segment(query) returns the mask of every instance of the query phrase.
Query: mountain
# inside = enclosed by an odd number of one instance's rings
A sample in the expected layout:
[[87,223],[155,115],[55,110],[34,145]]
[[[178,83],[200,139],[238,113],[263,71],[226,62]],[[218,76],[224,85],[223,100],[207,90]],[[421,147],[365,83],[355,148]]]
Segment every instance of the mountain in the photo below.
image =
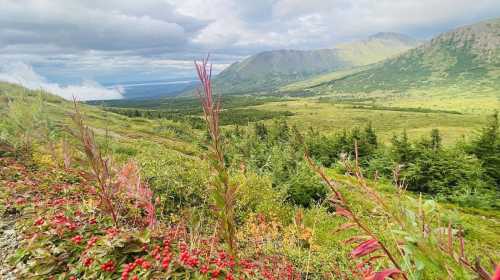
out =
[[473,90],[488,90],[500,92],[500,18],[458,28],[442,34],[434,38],[425,44],[363,70],[334,78],[328,81],[323,80],[321,84],[317,84],[303,90],[324,93],[330,92],[351,93],[362,92],[366,93],[383,91],[398,92],[405,92],[418,89],[433,89],[437,88],[448,89],[453,88]]
[[417,46],[420,42],[408,36],[402,34],[390,32],[381,32],[367,38],[366,40],[357,41],[349,43],[340,44],[335,47],[338,51],[339,55],[342,59],[344,61],[351,66],[359,66],[366,65],[378,62],[408,50],[409,49]]
[[307,78],[319,74],[374,63],[405,51],[418,45],[417,41],[405,35],[394,33],[378,33],[364,40],[340,45],[336,48],[315,50],[278,50],[262,52],[249,57],[243,61],[234,63],[214,78],[214,87],[222,93],[240,93],[266,91],[271,91],[282,85]]

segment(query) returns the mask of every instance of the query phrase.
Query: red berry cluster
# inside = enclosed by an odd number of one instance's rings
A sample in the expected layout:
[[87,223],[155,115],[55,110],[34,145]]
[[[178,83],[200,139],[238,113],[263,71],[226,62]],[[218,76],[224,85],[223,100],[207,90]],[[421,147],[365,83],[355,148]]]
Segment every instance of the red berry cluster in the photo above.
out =
[[45,222],[46,221],[42,218],[39,218],[35,221],[34,225],[39,226],[43,225]]
[[109,272],[114,272],[115,270],[115,265],[113,261],[111,260],[108,261],[100,266],[101,270]]
[[85,258],[83,262],[83,265],[86,267],[88,267],[92,264],[93,260],[92,258]]
[[75,237],[71,238],[71,241],[75,244],[80,244],[82,242],[83,238],[81,235],[76,235],[78,236],[73,236]]
[[196,250],[190,252],[187,247],[187,243],[182,243],[179,245],[180,257],[180,262],[184,265],[192,268],[198,266],[199,262],[199,260],[198,256],[199,252]]

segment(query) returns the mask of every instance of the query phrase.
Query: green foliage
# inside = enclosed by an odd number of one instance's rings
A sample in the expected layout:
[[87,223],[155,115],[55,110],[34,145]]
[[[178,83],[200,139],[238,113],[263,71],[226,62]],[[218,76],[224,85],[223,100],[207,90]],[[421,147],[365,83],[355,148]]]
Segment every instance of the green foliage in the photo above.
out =
[[[198,111],[193,110],[192,115],[185,111],[181,112],[175,111],[133,109],[121,108],[115,108],[111,107],[105,109],[111,112],[131,117],[137,118],[139,117],[151,119],[166,119],[189,124],[192,128],[199,129],[203,128],[203,119]],[[220,125],[245,125],[252,122],[294,115],[288,111],[274,111],[251,109],[232,108],[222,111],[220,115]],[[181,130],[177,132],[184,132]]]
[[485,189],[487,184],[483,183],[484,174],[480,162],[476,159],[467,155],[463,152],[455,150],[447,150],[417,149],[418,156],[408,164],[403,174],[409,190],[417,192],[421,192],[435,195],[437,194],[447,196],[455,193],[464,192],[466,189],[477,190]]
[[[382,165],[384,160],[390,165],[392,161],[402,166],[401,175],[409,190],[435,195],[444,199],[461,203],[465,206],[488,207],[498,207],[495,191],[487,169],[488,163],[479,157],[471,156],[460,146],[443,148],[441,143],[442,139],[438,130],[434,128],[431,132],[430,138],[425,138],[415,143],[409,141],[405,131],[399,136],[394,136],[392,141],[391,154],[389,158],[383,155],[374,162],[372,168]],[[479,202],[478,196],[482,197],[481,203],[473,203],[472,201]],[[470,200],[465,199],[465,194],[469,194]],[[473,145],[478,145],[477,139]]]
[[492,178],[497,187],[497,191],[500,191],[500,130],[499,115],[496,111],[490,118],[489,122],[482,130],[479,136],[473,141],[469,147],[467,147],[468,151],[473,154],[482,161],[486,174]]
[[304,207],[311,207],[313,204],[321,202],[326,196],[329,190],[323,185],[319,179],[310,169],[305,163],[300,163],[295,172],[290,177],[287,182],[289,186],[287,192],[288,195],[287,200],[291,202],[296,205]]
[[362,130],[357,127],[351,129],[350,131],[344,130],[340,133],[329,136],[324,135],[320,135],[316,132],[312,131],[307,138],[307,143],[310,155],[317,160],[319,160],[324,166],[332,166],[339,160],[342,155],[347,158],[355,158],[355,146],[357,146],[358,153],[358,157],[362,165],[366,165],[377,148],[378,144],[377,136],[370,122],[366,127]]
[[[352,202],[355,213],[387,244],[411,279],[446,279],[449,272],[457,279],[471,279],[471,274],[439,249],[445,242],[439,236],[450,220],[453,234],[463,229],[466,251],[470,252],[470,260],[480,255],[485,264],[489,255],[498,262],[498,194],[491,173],[497,163],[488,157],[498,139],[492,131],[492,122],[472,141],[453,146],[446,131],[429,129],[430,123],[415,127],[408,116],[422,123],[426,116],[439,116],[438,122],[449,122],[461,130],[463,121],[481,125],[482,116],[426,112],[393,112],[385,110],[350,110],[350,115],[343,115],[331,104],[300,101],[261,104],[254,108],[260,111],[292,111],[296,115],[286,118],[274,116],[268,120],[223,127],[221,132],[225,151],[224,159],[230,184],[238,186],[235,214],[238,248],[243,258],[276,254],[292,261],[303,279],[326,279],[339,271],[347,273],[345,279],[351,279],[356,263],[348,256],[354,247],[344,242],[355,234],[354,229],[338,231],[347,218],[332,214],[332,206],[326,206],[330,193],[305,164],[301,135],[313,154],[314,160],[327,166],[325,172],[338,182],[342,195]],[[96,206],[96,197],[80,201],[89,181],[81,176],[80,154],[74,152],[73,173],[51,164],[46,138],[58,139],[64,127],[68,126],[67,113],[71,106],[60,100],[43,96],[44,113],[35,134],[44,137],[35,139],[37,170],[46,170],[46,163],[65,175],[57,180],[44,180],[41,186],[32,186],[28,176],[36,170],[20,171],[17,164],[7,164],[0,171],[0,211],[16,208],[29,217],[20,228],[31,228],[29,237],[33,234],[35,217],[47,217],[41,233],[29,248],[23,241],[15,257],[17,261],[33,264],[33,271],[67,278],[71,275],[90,278],[118,278],[124,263],[133,262],[135,257],[146,256],[152,262],[156,262],[148,253],[135,251],[146,244],[161,245],[161,240],[150,239],[148,233],[128,228],[113,238],[104,231],[111,225],[110,219]],[[211,193],[214,173],[204,152],[207,148],[205,129],[197,129],[181,120],[127,117],[82,104],[89,125],[95,132],[99,144],[106,142],[107,151],[118,164],[133,159],[141,165],[141,179],[147,182],[155,195],[158,220],[166,226],[159,229],[158,235],[163,237],[172,230],[174,235],[185,234],[180,241],[195,249],[213,236],[218,219],[214,214]],[[339,168],[343,153],[351,165],[356,141],[366,183],[379,193],[388,207],[403,217],[403,227],[391,219],[388,212],[359,187],[348,168]],[[47,207],[26,207],[13,204],[16,198],[36,198],[42,190],[52,191],[54,197],[46,200],[48,206],[61,194],[77,201],[57,206],[57,211],[46,213]],[[152,273],[144,270],[133,271],[142,278],[167,277],[206,279],[204,275],[177,264],[171,275],[157,263]],[[59,235],[52,231],[53,216],[60,212],[80,223],[78,229]],[[100,239],[89,252],[95,258],[91,267],[85,267],[80,263],[86,256],[80,255],[93,235]],[[400,166],[398,183],[405,183],[411,191],[404,195],[392,184],[394,168]],[[113,258],[117,268],[115,275],[100,269],[100,265]],[[386,145],[385,136],[408,126],[408,132],[395,135],[392,145]],[[345,130],[321,129],[330,119],[335,119]],[[7,99],[0,95],[0,112],[7,113],[10,94]],[[428,136],[418,140],[411,131],[418,128]],[[83,243],[77,247],[71,240],[77,234],[82,235]],[[403,256],[399,256],[396,241],[405,241]],[[378,270],[388,266],[387,260],[381,260],[374,268]],[[26,104],[36,101],[37,94],[27,94]],[[265,220],[272,217],[272,230],[263,226]],[[335,116],[327,120],[324,114],[314,114],[322,111]],[[31,187],[34,194],[18,196]],[[454,234],[454,249],[459,250],[459,242]],[[300,123],[306,114],[314,121]],[[356,128],[356,123],[368,124],[371,119],[374,124]],[[172,252],[178,260],[178,246],[174,245]],[[88,222],[92,217],[97,217],[97,226]],[[75,215],[75,209],[80,209],[84,216]],[[314,127],[306,131],[302,129],[312,123]],[[413,199],[422,192],[423,200]],[[37,172],[33,181],[41,182]],[[11,180],[8,187],[2,180]],[[8,135],[2,125],[0,132]],[[182,223],[186,228],[175,228]],[[61,152],[56,144],[54,151]],[[423,234],[422,229],[432,229]],[[424,198],[436,199],[438,203]]]
[[0,111],[0,141],[12,146],[15,149],[20,150],[28,154],[35,139],[43,137],[43,130],[49,127],[44,117],[43,108],[43,98],[41,94],[34,101],[27,98],[29,97],[21,96],[12,100],[9,100],[5,110]]

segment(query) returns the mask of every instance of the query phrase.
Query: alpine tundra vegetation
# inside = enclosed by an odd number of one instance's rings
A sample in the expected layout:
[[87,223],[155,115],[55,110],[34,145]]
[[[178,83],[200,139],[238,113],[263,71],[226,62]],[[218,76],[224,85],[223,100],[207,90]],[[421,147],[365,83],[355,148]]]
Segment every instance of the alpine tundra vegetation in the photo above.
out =
[[[486,19],[500,6],[492,1],[477,1],[477,7],[453,1],[442,1],[451,11],[438,16],[428,10],[433,1],[410,1],[403,7],[394,2],[352,5],[279,1],[257,4],[218,0],[219,12],[194,1],[147,1],[140,5],[128,1],[103,4],[69,1],[41,2],[0,0],[12,22],[0,24],[0,111],[0,279],[266,279],[375,279],[467,279],[500,280],[500,18]],[[348,13],[375,17],[358,22],[349,21]],[[29,59],[33,66],[6,63],[6,59]],[[72,86],[74,76],[100,80]],[[158,73],[179,77],[178,82],[158,79]],[[402,19],[398,13],[407,15],[408,9],[422,20]],[[394,32],[372,32],[374,28],[390,28],[415,36]],[[469,10],[479,13],[475,23],[466,15]],[[148,81],[140,82],[142,75],[152,75]],[[40,17],[24,17],[20,10]],[[380,9],[393,8],[390,15],[383,13]],[[160,29],[169,39],[158,39]],[[343,15],[344,23],[332,18]],[[466,25],[452,29],[458,21]],[[79,14],[67,15],[66,8]]]

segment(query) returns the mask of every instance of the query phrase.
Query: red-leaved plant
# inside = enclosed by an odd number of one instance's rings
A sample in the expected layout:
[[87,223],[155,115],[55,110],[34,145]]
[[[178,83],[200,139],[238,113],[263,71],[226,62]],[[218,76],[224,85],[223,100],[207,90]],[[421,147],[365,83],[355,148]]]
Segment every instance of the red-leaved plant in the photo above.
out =
[[[100,148],[95,139],[94,133],[84,122],[83,117],[75,99],[73,119],[78,129],[76,133],[72,133],[81,142],[81,146],[92,172],[92,177],[96,180],[98,188],[97,194],[100,200],[100,204],[106,212],[110,214],[117,229],[121,217],[127,223],[131,225],[148,226],[154,226],[156,223],[156,211],[153,202],[153,193],[146,183],[141,182],[138,165],[131,161],[123,166],[120,171],[115,174],[112,169],[110,160],[103,155]],[[142,220],[143,212],[146,217],[145,221]]]

